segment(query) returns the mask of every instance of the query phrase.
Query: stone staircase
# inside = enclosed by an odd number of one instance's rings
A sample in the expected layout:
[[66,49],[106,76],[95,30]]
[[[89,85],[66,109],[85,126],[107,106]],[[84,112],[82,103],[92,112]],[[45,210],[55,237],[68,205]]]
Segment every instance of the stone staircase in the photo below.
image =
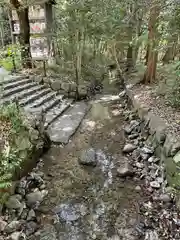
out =
[[0,83],[2,88],[1,93],[1,103],[9,103],[15,101],[16,98],[20,105],[20,106],[24,108],[26,112],[36,112],[39,110],[43,111],[45,115],[45,128],[50,138],[53,143],[62,143],[66,144],[77,129],[88,109],[88,105],[84,102],[76,102],[72,99],[65,99],[63,95],[56,92],[51,89],[51,88],[39,83],[32,80],[27,76],[19,75],[21,76],[15,76],[7,75]]

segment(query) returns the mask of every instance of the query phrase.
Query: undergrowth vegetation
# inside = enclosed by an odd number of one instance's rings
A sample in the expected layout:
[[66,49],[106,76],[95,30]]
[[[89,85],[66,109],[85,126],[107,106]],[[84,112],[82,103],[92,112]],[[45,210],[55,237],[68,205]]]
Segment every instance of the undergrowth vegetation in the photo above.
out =
[[23,119],[20,108],[14,103],[12,103],[8,105],[4,105],[0,107],[0,124],[1,128],[0,135],[1,142],[0,143],[0,191],[2,195],[4,193],[3,189],[7,189],[11,186],[11,182],[14,175],[17,169],[20,168],[23,158],[20,153],[21,151],[20,147],[17,140],[18,136],[19,136],[23,133],[29,131],[23,123]]
[[175,61],[165,66],[158,66],[158,82],[157,95],[159,95],[164,98],[167,105],[178,108],[180,107],[180,61]]

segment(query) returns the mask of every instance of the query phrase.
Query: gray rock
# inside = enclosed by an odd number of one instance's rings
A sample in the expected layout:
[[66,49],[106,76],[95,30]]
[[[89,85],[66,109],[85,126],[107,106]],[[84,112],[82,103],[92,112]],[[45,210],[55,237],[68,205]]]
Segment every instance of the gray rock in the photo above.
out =
[[157,181],[152,181],[151,183],[150,181],[150,185],[152,188],[159,189],[160,187],[160,183]]
[[31,235],[32,234],[37,230],[38,226],[36,222],[32,221],[31,221],[26,224],[26,228],[25,232],[27,236]]
[[173,158],[173,159],[176,164],[180,162],[180,150]]
[[51,88],[52,90],[57,91],[61,89],[61,81],[57,80],[53,81],[51,84]]
[[140,186],[136,186],[135,189],[135,191],[140,192],[142,190]]
[[10,235],[10,240],[18,240],[22,239],[21,236],[21,232],[15,232]]
[[159,240],[159,238],[157,233],[154,229],[154,231],[150,230],[148,230],[145,235],[145,240]]
[[135,145],[131,144],[126,144],[123,149],[124,154],[125,153],[129,153],[134,151],[137,147]]
[[154,153],[154,149],[152,147],[144,146],[141,150],[143,153],[148,154],[153,154]]
[[141,169],[145,166],[143,165],[145,164],[137,162],[135,165],[136,165],[136,167]]
[[43,226],[43,228],[39,233],[39,240],[57,240],[56,235],[56,231],[54,226],[49,224],[45,224],[47,225]]
[[27,217],[27,221],[35,220],[36,219],[36,215],[34,210],[32,208],[29,212]]
[[138,133],[134,133],[134,134],[129,135],[129,139],[133,140],[134,139],[138,137],[139,136]]
[[135,128],[139,126],[140,123],[136,120],[133,120],[131,121],[129,126],[125,127],[125,129],[124,129],[127,134],[130,134]]
[[171,198],[169,194],[161,194],[159,197],[160,201],[166,202],[170,202],[171,200]]
[[6,233],[10,233],[20,230],[21,226],[21,222],[19,221],[14,220],[14,221],[11,222],[6,226],[5,231]]
[[58,216],[61,220],[69,222],[72,222],[77,220],[82,216],[86,215],[87,211],[87,210],[86,206],[80,203],[70,203],[72,202],[65,204],[61,204],[61,205],[56,207],[54,210],[54,211]]
[[17,209],[21,208],[22,204],[21,203],[17,198],[15,194],[14,196],[11,196],[6,203],[6,207],[9,209]]
[[83,165],[94,166],[96,166],[97,162],[96,153],[94,149],[92,148],[82,151],[81,156],[79,158],[79,163]]
[[30,206],[36,204],[38,201],[39,203],[43,201],[44,195],[43,197],[42,191],[35,191],[37,192],[30,193],[27,195],[26,196],[28,206]]
[[132,176],[134,174],[133,170],[131,166],[128,162],[125,163],[121,165],[123,166],[120,166],[117,170],[117,175],[120,177],[125,177]]
[[44,185],[43,183],[39,188],[40,190],[44,190],[46,187],[45,183]]
[[4,231],[6,226],[7,226],[7,222],[5,221],[0,217],[0,232],[3,232]]
[[70,83],[62,82],[61,86],[61,90],[62,88],[65,92],[69,92],[70,90]]
[[40,177],[37,173],[33,172],[29,175],[33,178],[32,179],[38,184],[36,185],[41,184],[45,183],[44,182],[44,181],[41,176]]
[[154,156],[153,156],[149,158],[148,161],[150,163],[157,163],[161,160],[160,159]]
[[143,161],[144,159],[144,161],[148,160],[149,156],[150,155],[142,152],[141,151],[140,155]]
[[28,209],[24,209],[21,214],[21,216],[20,214],[21,219],[26,220],[28,215],[28,211],[29,213]]

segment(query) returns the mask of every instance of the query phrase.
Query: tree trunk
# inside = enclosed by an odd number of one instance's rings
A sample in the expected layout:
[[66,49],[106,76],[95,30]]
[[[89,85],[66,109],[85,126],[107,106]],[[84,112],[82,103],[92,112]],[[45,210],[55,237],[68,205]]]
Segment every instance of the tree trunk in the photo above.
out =
[[162,59],[163,64],[167,64],[171,61],[174,60],[175,54],[176,56],[176,52],[177,40],[178,40],[177,36],[173,36],[170,40],[168,44],[168,46],[166,51]]
[[126,71],[130,71],[133,67],[134,66],[133,61],[133,46],[134,45],[130,44],[127,51],[127,60]]
[[148,51],[148,57],[147,68],[144,75],[142,82],[146,84],[148,83],[152,83],[155,79],[156,75],[157,57],[158,55],[156,49],[155,51],[156,44],[157,46],[156,40],[157,42],[157,26],[158,18],[160,11],[160,7],[158,3],[158,1],[154,1],[153,4],[153,5],[150,10],[150,14],[148,27],[149,31],[148,36],[148,46],[149,44]]
[[32,68],[31,54],[30,49],[30,29],[28,13],[28,7],[23,7],[21,4],[18,0],[11,0],[11,4],[15,7],[19,19],[20,29],[19,41],[21,46],[21,54],[22,64],[24,68]]

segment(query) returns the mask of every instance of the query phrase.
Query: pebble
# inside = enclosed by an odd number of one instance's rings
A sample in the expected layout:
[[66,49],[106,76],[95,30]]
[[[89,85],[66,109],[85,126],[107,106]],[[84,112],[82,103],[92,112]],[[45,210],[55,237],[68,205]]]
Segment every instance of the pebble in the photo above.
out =
[[10,235],[10,240],[18,240],[22,239],[21,236],[21,232],[15,232]]
[[161,194],[159,197],[160,201],[166,202],[170,202],[171,200],[171,198],[169,194]]
[[27,219],[27,221],[30,221],[35,219],[36,217],[35,211],[32,209],[31,209],[28,214]]
[[143,153],[148,154],[153,154],[154,153],[154,149],[152,147],[148,147],[146,146],[141,149]]
[[27,236],[29,236],[35,232],[37,230],[38,226],[36,222],[32,221],[29,222],[27,222],[26,227],[26,228],[25,232]]
[[160,183],[157,181],[152,181],[151,183],[150,181],[150,185],[152,188],[159,189],[160,187]]
[[7,226],[7,222],[5,221],[0,217],[0,232],[3,232],[4,231],[6,226]]
[[141,187],[140,186],[136,186],[135,189],[135,191],[140,192],[141,191]]
[[126,144],[123,149],[124,154],[125,153],[129,153],[134,151],[134,150],[138,147],[132,144]]
[[141,169],[145,166],[143,165],[145,164],[137,162],[135,165],[136,165],[136,167]]
[[132,168],[130,164],[127,162],[125,163],[120,167],[117,169],[117,175],[120,177],[124,177],[133,176],[134,173]]

